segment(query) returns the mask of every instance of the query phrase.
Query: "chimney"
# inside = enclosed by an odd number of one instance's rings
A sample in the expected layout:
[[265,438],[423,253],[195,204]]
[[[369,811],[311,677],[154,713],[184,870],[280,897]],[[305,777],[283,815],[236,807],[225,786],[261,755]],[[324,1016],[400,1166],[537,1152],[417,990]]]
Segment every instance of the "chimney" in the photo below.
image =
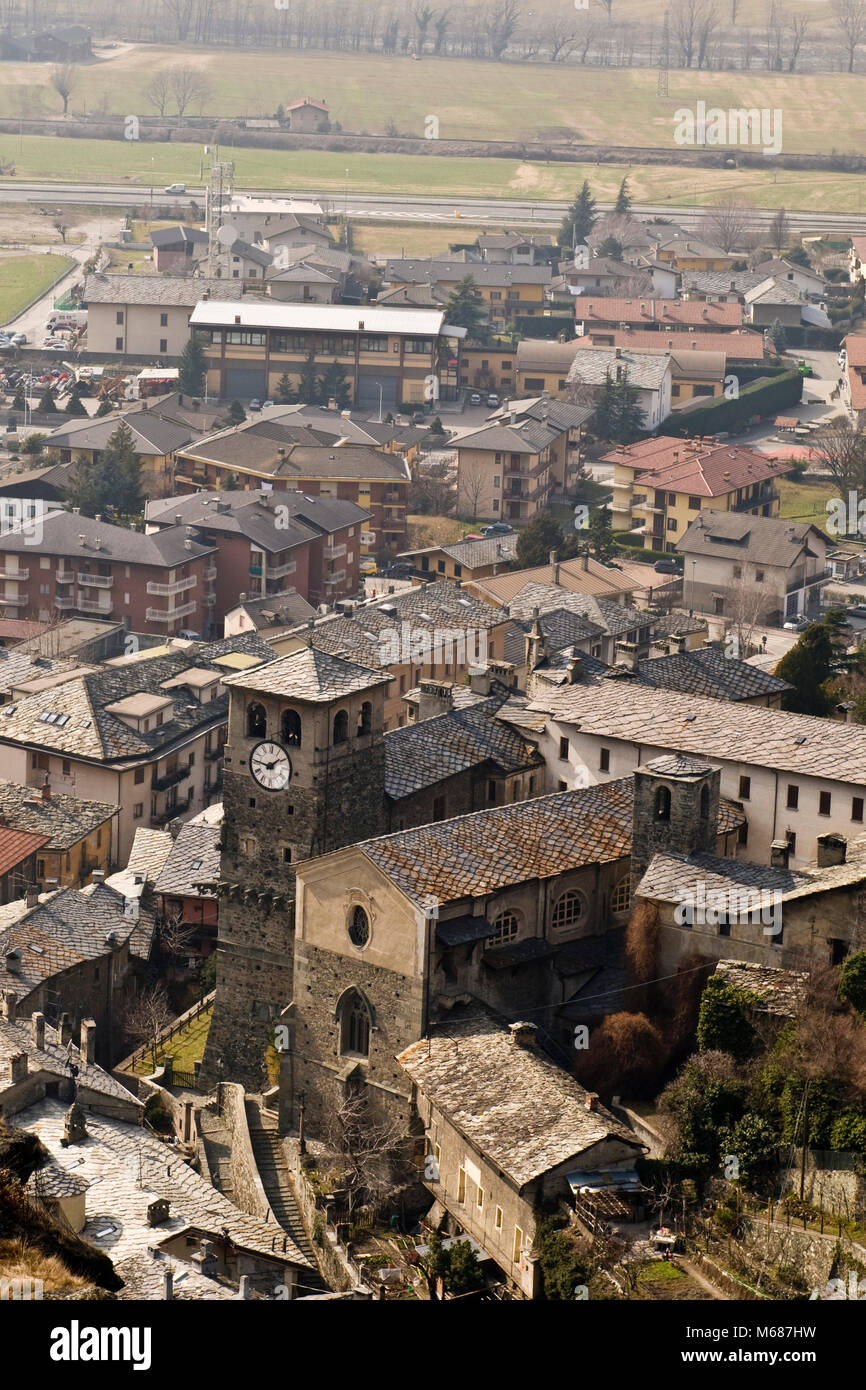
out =
[[589,1091],[587,1091],[585,1097],[585,1107],[587,1111],[594,1112],[598,1111],[598,1103],[599,1097],[597,1093]]
[[453,687],[450,683],[437,681],[431,679],[420,682],[420,695],[417,713],[417,721],[422,722],[426,720],[449,712],[453,707]]
[[635,642],[620,641],[616,643],[616,664],[625,666],[628,670],[633,671],[637,670],[638,658],[638,647]]
[[537,1029],[535,1024],[525,1021],[509,1024],[510,1039],[513,1046],[529,1049],[533,1048],[536,1044]]
[[252,1296],[251,1291],[251,1281],[249,1275],[242,1275],[239,1280],[239,1292],[238,1296],[240,1300],[245,1301],[250,1300]]
[[22,1082],[26,1080],[28,1073],[28,1059],[26,1053],[18,1053],[9,1057],[10,1076],[13,1084]]
[[3,991],[3,1010],[6,1020],[11,1024],[16,1023],[16,1014],[18,998],[16,991],[7,989]]
[[470,683],[470,687],[473,693],[488,697],[490,691],[491,678],[489,670],[485,667],[469,667]]
[[817,867],[822,868],[845,863],[847,854],[847,841],[844,836],[834,833],[825,833],[817,837]]
[[582,566],[584,572],[588,572],[588,565],[589,555],[587,551],[584,551],[582,558],[583,563]]
[[61,1013],[58,1029],[58,1040],[61,1046],[67,1046],[72,1040],[72,1025],[70,1015],[66,1012]]
[[668,641],[668,650],[669,654],[683,653],[686,650],[687,634],[670,634]]
[[91,873],[91,883],[100,883],[104,882],[105,876],[104,870],[94,869]]
[[95,1064],[96,1024],[92,1018],[81,1021],[80,1036],[80,1050],[83,1061],[88,1064]]
[[49,780],[48,782],[47,778],[41,789],[41,798],[42,802],[48,802],[51,798],[51,790]]
[[39,888],[38,884],[28,884],[26,891],[26,905],[28,909],[32,909],[38,905],[39,897]]
[[537,606],[533,611],[533,620],[531,628],[525,636],[525,661],[528,671],[534,671],[547,654],[547,644],[546,637],[540,622],[539,610]]
[[579,653],[575,652],[568,662],[567,669],[568,684],[575,684],[580,681],[582,673],[582,657]]
[[172,1301],[173,1297],[173,1272],[169,1267],[163,1271],[163,1301]]
[[773,867],[787,870],[789,866],[790,846],[788,840],[774,840],[771,844],[771,866]]
[[615,349],[615,359],[621,359],[622,355],[622,348],[618,345]]
[[45,1017],[43,1013],[38,1011],[31,1015],[31,1039],[34,1047],[40,1050],[44,1050],[45,1042]]

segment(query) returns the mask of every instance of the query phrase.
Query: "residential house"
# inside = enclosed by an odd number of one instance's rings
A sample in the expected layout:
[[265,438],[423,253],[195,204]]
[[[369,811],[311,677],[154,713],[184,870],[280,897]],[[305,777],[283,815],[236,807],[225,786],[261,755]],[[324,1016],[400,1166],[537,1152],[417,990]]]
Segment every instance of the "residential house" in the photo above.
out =
[[273,263],[274,258],[271,251],[238,237],[236,241],[209,259],[208,267],[211,275],[223,280],[240,280],[246,285],[249,281],[256,282],[252,288],[264,290],[264,283]]
[[153,885],[162,918],[176,924],[188,938],[184,940],[182,954],[191,962],[206,959],[216,947],[218,923],[218,900],[211,885],[220,877],[219,826],[200,823],[185,823],[179,827],[161,871]]
[[329,129],[329,106],[324,100],[304,97],[287,104],[285,108],[289,128],[292,132],[311,133]]
[[92,673],[4,707],[0,719],[0,745],[6,777],[26,788],[41,788],[47,779],[53,795],[63,794],[116,807],[109,858],[125,864],[138,826],[162,827],[175,818],[194,815],[219,796],[227,700],[221,681],[231,673],[273,659],[273,650],[253,633],[223,641],[170,651],[158,648],[116,661]]
[[[45,887],[82,887],[89,881],[94,871],[105,873],[110,867],[112,839],[112,821],[117,812],[117,806],[104,802],[86,800],[52,790],[49,776],[40,786],[25,787],[16,782],[0,779],[0,820],[7,829],[43,838],[37,855],[34,876],[25,880],[24,887],[37,883]],[[21,896],[22,887],[19,883],[15,896]]]
[[31,890],[37,882],[37,855],[47,843],[47,837],[41,834],[28,832],[8,826],[0,813],[0,904],[5,904]]
[[86,420],[72,420],[48,433],[46,447],[59,450],[61,464],[71,463],[82,469],[96,463],[122,421],[132,433],[132,443],[141,463],[142,489],[148,497],[165,497],[172,489],[176,452],[194,437],[192,429],[165,419],[149,410],[132,409],[105,417]]
[[[527,633],[531,622],[541,619],[542,628],[536,652],[527,651],[524,664],[531,670],[540,656],[550,654],[566,646],[585,653],[606,666],[612,666],[617,659],[621,644],[626,643],[640,656],[648,654],[653,628],[653,618],[647,610],[637,609],[625,600],[619,602],[602,595],[569,590],[541,581],[527,580],[508,600],[508,614]],[[575,617],[582,620],[580,630],[576,630],[573,623]],[[567,562],[560,565],[560,580]],[[512,649],[511,661],[518,654]]]
[[803,266],[798,263],[775,257],[760,262],[752,268],[758,273],[766,277],[770,276],[779,281],[785,281],[791,284],[809,299],[816,301],[824,297],[826,290],[826,282],[823,276],[809,266]]
[[573,400],[584,403],[586,399],[595,400],[608,381],[614,385],[625,380],[636,390],[636,403],[642,414],[641,429],[648,431],[654,430],[670,415],[672,395],[672,365],[670,353],[648,353],[615,347],[609,349],[592,347],[577,351],[568,373],[566,390]]
[[[510,395],[515,392],[519,395],[525,395],[515,371],[516,358],[525,343],[521,342],[516,349],[498,347],[494,344],[482,347],[463,346],[460,353],[461,386],[480,390],[485,393],[494,391],[500,394]],[[524,340],[530,342],[545,340]]]
[[156,272],[169,274],[190,273],[196,264],[207,252],[209,241],[207,233],[199,229],[183,225],[153,230],[148,234],[153,248],[152,259]]
[[579,466],[580,429],[593,412],[589,406],[535,398],[528,401],[512,402],[489,418],[488,423],[456,440],[459,510],[474,517],[489,517],[519,525],[527,523],[548,505],[550,494],[568,492]]
[[272,298],[286,303],[323,304],[333,304],[340,301],[345,281],[344,275],[336,268],[314,264],[312,260],[305,260],[283,269],[271,269],[266,272],[267,288]]
[[462,541],[449,545],[434,546],[400,553],[397,559],[413,561],[420,583],[427,578],[448,579],[459,584],[488,577],[508,568],[515,562],[517,534],[513,533],[478,541]]
[[193,529],[198,540],[215,548],[215,602],[208,611],[204,632],[209,637],[223,634],[224,615],[236,606],[242,594],[249,598],[279,594],[289,581],[296,592],[314,606],[354,595],[359,585],[360,533],[370,520],[370,512],[351,502],[328,496],[306,497],[300,492],[238,489],[185,494],[146,505],[145,522],[149,531],[181,525]]
[[721,248],[694,238],[680,236],[677,229],[668,228],[658,234],[655,256],[659,261],[673,265],[679,272],[696,271],[724,271],[730,269],[737,258],[734,254],[724,252]]
[[611,600],[620,604],[630,603],[635,589],[635,582],[614,566],[606,566],[587,554],[568,561],[558,561],[552,551],[548,565],[507,572],[466,582],[467,593],[473,594],[486,602],[508,607],[517,595],[529,583],[545,586],[553,586],[564,592],[574,592]]
[[678,541],[676,549],[685,558],[685,590],[690,606],[706,613],[725,614],[734,626],[752,626],[756,622],[778,625],[807,613],[818,615],[822,588],[827,582],[827,537],[817,526],[737,511],[702,510]]
[[549,236],[528,236],[514,232],[480,234],[476,239],[475,248],[483,260],[488,263],[527,264],[532,265],[540,263],[549,264],[558,251],[553,238]]
[[1,580],[5,585],[0,601],[21,616],[49,620],[57,613],[123,620],[130,630],[171,636],[187,630],[200,631],[215,600],[215,546],[196,541],[184,527],[173,526],[156,534],[147,535],[80,515],[77,510],[49,512],[42,520],[39,537],[12,533],[0,536]]
[[308,233],[307,242],[314,241],[330,245],[333,239],[326,226],[322,207],[314,201],[259,197],[235,193],[221,207],[220,225],[227,224],[234,228],[238,237],[253,243],[270,245],[272,236],[279,237],[281,245],[297,242],[304,232]]
[[174,276],[103,274],[91,274],[86,277],[82,297],[88,308],[87,351],[98,356],[179,357],[190,338],[190,316],[198,302],[218,293],[221,301],[241,300],[244,285],[230,283],[223,280]]
[[643,529],[645,549],[673,551],[700,510],[709,509],[771,517],[778,514],[779,496],[774,480],[791,469],[789,463],[774,460],[742,446],[662,436],[610,450],[602,460],[614,466],[612,514],[613,530]]
[[[72,1025],[68,1015],[59,1020],[56,1028],[47,1023],[43,1012],[26,1013],[19,1010],[15,989],[9,987],[0,1008],[0,1060],[3,1078],[0,1082],[0,1105],[5,1116],[19,1115],[50,1096],[59,1104],[59,1133],[63,1133],[63,1116],[75,1098],[87,1109],[88,1115],[99,1114],[125,1119],[130,1125],[141,1126],[144,1106],[129,1089],[96,1063],[95,1029],[90,1019],[81,1027],[79,1048],[72,1041]],[[74,1077],[69,1065],[71,1056],[79,1071]]]
[[84,26],[75,24],[55,26],[16,37],[7,32],[0,37],[0,59],[17,62],[62,63],[86,62],[93,58],[91,30]]
[[846,836],[862,832],[866,773],[866,731],[862,726],[790,713],[775,709],[607,681],[596,688],[566,686],[529,706],[545,718],[545,731],[538,744],[548,764],[558,748],[569,748],[562,775],[566,781],[595,784],[620,777],[658,757],[680,754],[703,759],[721,769],[721,793],[740,804],[749,822],[737,853],[755,863],[770,864],[773,842],[786,842],[792,866],[803,866],[816,858],[818,837],[829,832]]
[[866,236],[851,236],[851,249],[849,255],[850,281],[855,284],[859,278],[866,279]]
[[452,260],[425,260],[387,260],[383,278],[389,289],[406,284],[430,284],[440,294],[449,296],[467,276],[471,277],[481,297],[490,323],[502,328],[514,316],[542,316],[545,307],[544,292],[553,277],[550,265],[469,261],[456,258]]
[[866,425],[866,334],[849,334],[845,340],[847,362],[844,374],[844,386],[850,408],[861,426]]
[[466,330],[445,325],[443,311],[281,303],[260,296],[239,304],[212,298],[199,302],[189,320],[201,340],[207,361],[209,390],[223,398],[274,398],[284,374],[295,389],[301,386],[303,369],[311,354],[319,372],[335,362],[342,367],[354,405],[371,410],[381,403],[384,410],[393,409],[403,402],[424,403],[435,390],[444,399],[457,395],[458,343]]
[[542,1049],[536,1023],[519,1021],[507,1026],[474,1003],[456,1007],[451,1017],[430,1027],[428,1034],[398,1054],[397,1061],[412,1083],[412,1102],[423,1126],[425,1181],[446,1219],[446,1233],[476,1242],[497,1264],[514,1296],[527,1299],[543,1296],[536,1241],[543,1204],[556,1202],[574,1207],[576,1195],[607,1186],[606,1214],[637,1215],[631,1204],[615,1198],[640,1188],[634,1165],[647,1147]]
[[283,635],[315,616],[316,610],[292,588],[263,597],[244,597],[225,615],[223,636],[227,638],[245,632],[255,631],[262,634],[271,646]]
[[728,368],[736,370],[739,365],[752,366],[762,363],[767,352],[763,335],[752,331],[700,332],[667,331],[663,333],[642,329],[605,329],[597,332],[593,328],[585,337],[576,341],[582,346],[597,345],[601,338],[607,345],[640,352],[652,351],[676,354],[691,351],[722,353],[726,355]]
[[747,291],[744,296],[745,314],[747,321],[755,327],[770,328],[777,322],[783,326],[799,328],[803,318],[803,310],[807,303],[806,297],[794,284],[768,277],[757,286]]
[[618,329],[669,333],[683,331],[696,335],[732,331],[742,328],[744,320],[741,304],[724,301],[703,302],[688,300],[667,300],[637,296],[629,299],[582,296],[575,301],[575,317],[578,335],[589,334],[599,346],[606,342],[613,346],[612,333]]

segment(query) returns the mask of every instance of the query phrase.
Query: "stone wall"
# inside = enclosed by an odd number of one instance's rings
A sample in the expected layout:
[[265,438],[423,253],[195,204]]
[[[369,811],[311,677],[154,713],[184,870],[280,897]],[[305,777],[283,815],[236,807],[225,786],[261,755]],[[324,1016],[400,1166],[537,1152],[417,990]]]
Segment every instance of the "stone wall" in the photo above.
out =
[[217,1101],[220,1116],[226,1128],[231,1134],[230,1171],[233,1201],[241,1210],[266,1220],[274,1220],[259,1174],[253,1151],[247,1120],[244,1087],[230,1082],[222,1082],[218,1088]]

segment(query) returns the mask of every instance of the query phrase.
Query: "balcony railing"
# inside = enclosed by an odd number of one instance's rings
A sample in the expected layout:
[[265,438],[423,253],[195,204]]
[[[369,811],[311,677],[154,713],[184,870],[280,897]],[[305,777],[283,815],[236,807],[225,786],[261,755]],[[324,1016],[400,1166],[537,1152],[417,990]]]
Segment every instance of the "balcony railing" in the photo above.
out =
[[59,584],[69,584],[74,583],[75,577],[75,572],[72,570],[62,570],[58,569],[56,573],[56,582]]
[[76,605],[75,600],[73,596],[56,596],[54,602],[54,607],[61,611],[65,611],[74,609]]
[[205,607],[213,606],[216,602],[216,595],[212,593],[205,593],[202,598],[202,602]]
[[754,507],[768,504],[776,501],[779,497],[779,492],[775,489],[770,488],[753,497],[745,498],[740,502],[734,503],[732,510],[736,512],[748,511]]
[[110,615],[113,609],[113,604],[109,601],[107,604],[97,599],[93,600],[80,597],[76,606],[81,611],[96,614],[101,614]]
[[8,569],[0,571],[0,580],[16,581],[23,582],[29,580],[30,569],[20,569],[12,570]]
[[[280,578],[291,574],[295,572],[297,567],[297,562],[293,560],[278,566],[267,565],[267,574],[269,578]],[[259,567],[257,572],[261,573],[261,567]]]
[[211,582],[217,578],[217,568],[214,564],[203,572],[203,580],[206,582]]
[[92,586],[103,588],[109,588],[113,586],[114,581],[114,577],[110,575],[103,575],[80,570],[78,573],[78,581],[79,585]]
[[188,615],[196,610],[198,604],[194,601],[171,610],[151,608],[146,609],[146,620],[156,622],[170,622]]
[[223,753],[223,745],[220,745],[214,748],[207,748],[204,753],[204,760],[207,762],[211,762],[220,758]]
[[192,576],[167,584],[162,584],[150,581],[146,584],[146,591],[149,595],[158,596],[172,596],[189,590],[195,587],[198,581],[196,576]]
[[346,571],[344,569],[325,576],[324,581],[325,585],[335,585],[343,581],[346,576]]
[[164,825],[178,816],[187,810],[191,804],[192,800],[192,789],[189,794],[184,798],[177,801],[171,805],[166,807],[160,812],[151,816],[151,825],[156,826]]
[[344,543],[340,545],[326,545],[324,548],[324,557],[329,560],[334,559],[338,559],[347,553],[347,547]]
[[11,606],[27,606],[29,602],[28,596],[14,596],[2,595],[0,598],[0,606],[4,605]]
[[154,791],[164,791],[178,784],[190,775],[190,770],[189,765],[184,765],[158,777],[154,776],[152,779],[151,786]]

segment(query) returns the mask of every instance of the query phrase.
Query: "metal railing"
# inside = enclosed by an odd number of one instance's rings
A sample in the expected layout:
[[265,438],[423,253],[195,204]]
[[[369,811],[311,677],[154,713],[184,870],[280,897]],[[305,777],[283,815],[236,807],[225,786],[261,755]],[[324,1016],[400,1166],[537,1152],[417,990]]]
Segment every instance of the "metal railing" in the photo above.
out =
[[197,585],[197,576],[192,576],[166,585],[151,581],[146,584],[146,592],[153,596],[172,596],[189,590]]
[[196,610],[198,604],[194,601],[170,610],[151,608],[146,609],[146,621],[165,622],[170,622],[188,615]]

